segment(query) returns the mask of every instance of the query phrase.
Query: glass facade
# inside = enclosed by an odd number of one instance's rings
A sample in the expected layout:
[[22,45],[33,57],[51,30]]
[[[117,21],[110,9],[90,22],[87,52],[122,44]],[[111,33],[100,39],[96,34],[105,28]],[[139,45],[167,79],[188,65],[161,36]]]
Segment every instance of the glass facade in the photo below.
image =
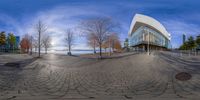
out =
[[133,32],[129,38],[130,46],[136,46],[142,44],[147,44],[149,40],[150,45],[151,44],[152,45],[164,47],[168,48],[169,46],[169,41],[165,36],[158,32],[150,28],[143,26],[139,27],[134,33]]

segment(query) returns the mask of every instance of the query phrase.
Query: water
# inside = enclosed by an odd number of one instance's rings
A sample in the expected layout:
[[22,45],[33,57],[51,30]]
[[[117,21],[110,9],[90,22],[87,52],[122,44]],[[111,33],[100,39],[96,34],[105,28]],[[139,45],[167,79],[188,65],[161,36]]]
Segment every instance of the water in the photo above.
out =
[[[87,54],[92,54],[93,52],[93,50],[78,50],[74,51],[71,51],[72,55],[76,55]],[[53,54],[67,55],[68,51],[59,51],[51,50],[47,52]],[[41,51],[41,53],[45,53],[45,51]]]

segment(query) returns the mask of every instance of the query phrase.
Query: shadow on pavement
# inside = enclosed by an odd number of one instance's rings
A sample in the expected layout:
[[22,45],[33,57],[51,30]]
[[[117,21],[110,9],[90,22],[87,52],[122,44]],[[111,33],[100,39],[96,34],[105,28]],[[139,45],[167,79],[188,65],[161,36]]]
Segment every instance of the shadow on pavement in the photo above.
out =
[[22,68],[37,60],[39,58],[30,58],[32,59],[28,59],[21,61],[13,62],[9,62],[5,64],[4,65],[4,66],[9,67],[18,68]]

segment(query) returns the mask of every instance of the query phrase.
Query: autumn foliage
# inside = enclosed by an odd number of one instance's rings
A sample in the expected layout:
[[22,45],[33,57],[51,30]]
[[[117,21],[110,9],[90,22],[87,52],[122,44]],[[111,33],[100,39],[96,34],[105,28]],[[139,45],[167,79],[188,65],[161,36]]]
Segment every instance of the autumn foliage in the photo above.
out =
[[114,47],[114,52],[121,52],[122,51],[122,47],[120,41],[118,40],[117,39],[114,43],[113,49]]
[[106,41],[102,44],[102,47],[105,49],[110,48],[110,53],[113,52],[120,52],[122,49],[119,37],[118,36],[116,33],[111,33],[113,34],[110,34]]
[[[81,26],[85,34],[86,32],[87,36],[88,37],[92,36],[90,35],[94,36],[96,41],[98,45],[99,53],[99,57],[102,58],[102,46],[103,44],[106,40],[110,34],[111,32],[115,31],[118,27],[119,24],[114,22],[111,18],[103,17],[95,17],[97,18],[93,18],[83,21],[81,24]],[[94,50],[95,52],[95,48],[93,48]],[[96,44],[95,45],[96,47]]]
[[91,35],[88,35],[87,40],[89,41],[87,41],[89,46],[93,48],[94,53],[96,53],[96,47],[98,47],[99,46],[97,41],[97,37],[93,34],[89,34]]
[[22,37],[21,44],[20,42],[21,49],[23,53],[28,53],[30,48],[31,48],[31,43],[28,35],[25,35],[23,39]]

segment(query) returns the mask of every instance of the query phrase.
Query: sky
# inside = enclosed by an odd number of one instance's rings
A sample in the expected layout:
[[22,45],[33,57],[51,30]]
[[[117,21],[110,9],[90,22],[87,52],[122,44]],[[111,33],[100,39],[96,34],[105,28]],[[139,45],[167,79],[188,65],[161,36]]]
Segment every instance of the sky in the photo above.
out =
[[187,37],[192,36],[196,36],[200,34],[200,0],[0,0],[0,31],[12,32],[16,35],[23,37],[24,34],[35,34],[34,25],[38,20],[42,20],[46,24],[48,28],[48,32],[52,37],[53,48],[60,49],[65,48],[64,35],[67,28],[72,28],[76,34],[76,39],[75,44],[73,48],[78,49],[84,49],[89,48],[84,37],[79,36],[81,32],[77,27],[81,21],[87,18],[98,16],[105,17],[109,17],[121,24],[121,30],[117,32],[120,33],[120,39],[122,43],[128,36],[128,32],[130,28],[131,21],[136,13],[147,15],[152,17],[157,20],[165,26],[166,30],[170,33],[172,37],[171,41],[173,49],[179,47],[182,43],[182,35],[186,34]]

